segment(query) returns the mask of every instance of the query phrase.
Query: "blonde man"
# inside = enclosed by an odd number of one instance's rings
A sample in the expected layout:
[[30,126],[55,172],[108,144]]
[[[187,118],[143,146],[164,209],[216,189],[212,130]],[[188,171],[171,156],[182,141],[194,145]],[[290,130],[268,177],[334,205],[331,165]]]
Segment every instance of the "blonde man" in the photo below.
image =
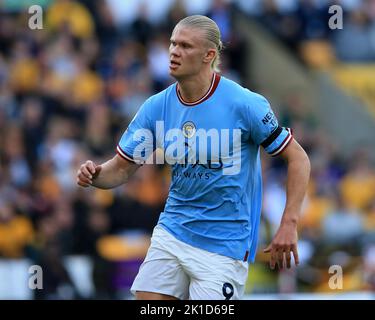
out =
[[290,129],[279,126],[268,102],[265,98],[219,75],[217,70],[220,59],[221,42],[219,30],[215,22],[204,16],[194,15],[181,20],[174,29],[170,41],[170,74],[178,81],[165,90],[151,97],[144,103],[118,143],[116,156],[99,166],[88,160],[77,172],[77,183],[84,187],[111,188],[124,184],[140,165],[151,163],[153,159],[152,154],[158,148],[163,150],[163,158],[157,157],[157,163],[168,162],[172,167],[172,179],[168,199],[152,235],[150,248],[131,289],[138,299],[241,299],[248,273],[248,262],[254,261],[257,248],[258,229],[261,209],[262,183],[259,151],[260,145],[272,156],[281,155],[288,163],[287,200],[280,226],[272,242],[264,252],[270,252],[270,266],[291,267],[291,253],[298,265],[297,238],[297,222],[309,177],[310,167],[308,157],[300,145],[294,140]]

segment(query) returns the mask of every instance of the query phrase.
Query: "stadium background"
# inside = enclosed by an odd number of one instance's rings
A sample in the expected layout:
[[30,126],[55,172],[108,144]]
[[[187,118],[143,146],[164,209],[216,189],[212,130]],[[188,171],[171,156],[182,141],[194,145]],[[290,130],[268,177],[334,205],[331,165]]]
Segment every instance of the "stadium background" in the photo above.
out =
[[[172,83],[168,73],[168,55],[169,35],[175,23],[188,14],[207,14],[219,24],[225,46],[223,54],[222,74],[266,96],[271,102],[281,124],[293,128],[297,139],[309,154],[312,165],[311,183],[304,204],[299,229],[300,267],[279,272],[271,271],[261,250],[268,244],[279,222],[285,200],[285,164],[279,159],[263,158],[264,182],[264,201],[259,251],[255,264],[251,265],[244,299],[314,298],[333,299],[347,297],[374,299],[375,285],[375,1],[347,0],[343,1],[309,0],[226,1],[222,0],[177,1],[65,0],[21,1],[5,0],[0,2],[0,299],[129,299],[129,288],[147,249],[150,233],[164,204],[170,179],[168,168],[163,166],[143,166],[127,185],[108,191],[78,188],[75,183],[75,175],[79,165],[89,158],[99,163],[113,156],[119,137],[144,100]],[[28,7],[34,4],[43,6],[43,30],[28,29]],[[328,7],[334,4],[341,5],[344,11],[343,29],[330,30]],[[343,268],[343,290],[329,289],[329,267],[337,264]],[[41,265],[43,272],[43,290],[29,290],[30,265]]]

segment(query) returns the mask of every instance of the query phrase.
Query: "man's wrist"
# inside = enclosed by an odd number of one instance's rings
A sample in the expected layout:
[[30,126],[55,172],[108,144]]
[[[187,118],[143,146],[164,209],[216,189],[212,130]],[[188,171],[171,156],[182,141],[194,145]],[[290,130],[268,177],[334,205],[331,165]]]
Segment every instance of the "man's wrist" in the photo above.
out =
[[283,225],[288,225],[297,227],[296,226],[298,225],[298,221],[299,221],[298,217],[283,217],[281,221],[282,226]]

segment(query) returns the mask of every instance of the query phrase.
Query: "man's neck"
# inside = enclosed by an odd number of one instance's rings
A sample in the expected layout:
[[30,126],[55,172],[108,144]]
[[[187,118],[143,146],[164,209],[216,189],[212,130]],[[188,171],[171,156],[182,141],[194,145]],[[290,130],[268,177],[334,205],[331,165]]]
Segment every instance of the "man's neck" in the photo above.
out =
[[179,90],[183,100],[187,102],[194,102],[198,100],[204,96],[208,91],[211,85],[214,72],[211,70],[206,73],[201,73],[196,76],[184,79],[178,80]]

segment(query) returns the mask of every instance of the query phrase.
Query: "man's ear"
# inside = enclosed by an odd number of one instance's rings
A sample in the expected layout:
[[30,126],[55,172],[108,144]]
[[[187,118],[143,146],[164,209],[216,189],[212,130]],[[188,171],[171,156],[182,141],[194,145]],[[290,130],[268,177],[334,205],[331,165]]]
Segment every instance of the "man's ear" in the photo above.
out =
[[212,62],[214,59],[216,55],[216,50],[212,48],[210,48],[206,53],[204,59],[202,60],[206,63]]

